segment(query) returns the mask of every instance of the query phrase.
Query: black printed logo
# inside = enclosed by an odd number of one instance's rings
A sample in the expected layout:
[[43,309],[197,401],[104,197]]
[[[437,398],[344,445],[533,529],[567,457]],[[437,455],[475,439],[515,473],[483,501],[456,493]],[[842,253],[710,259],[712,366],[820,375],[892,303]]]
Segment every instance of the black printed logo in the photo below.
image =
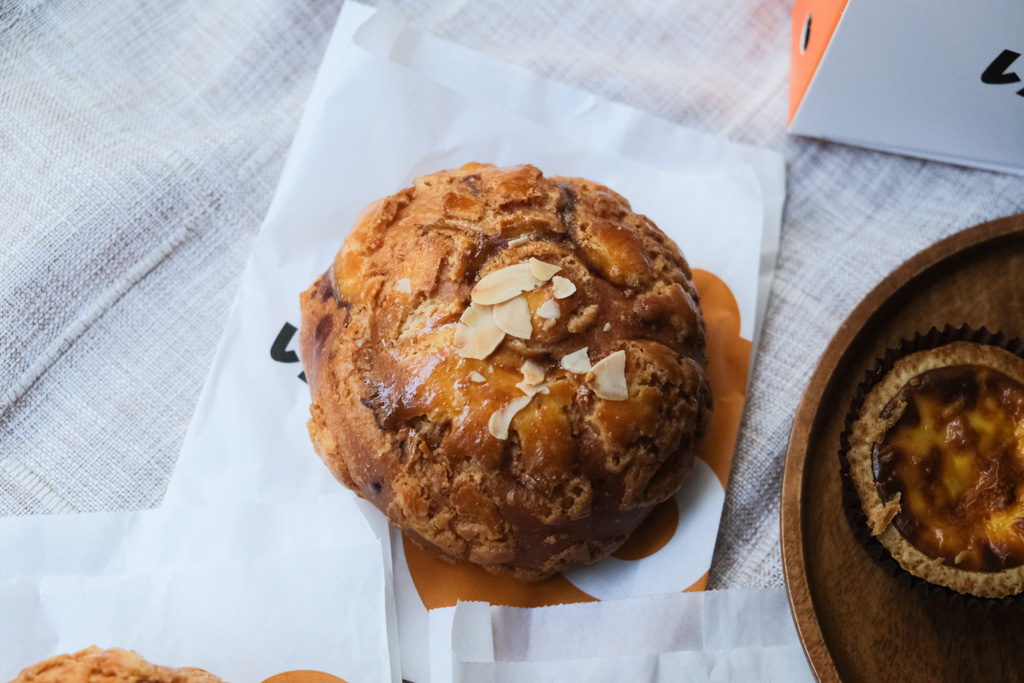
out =
[[[270,356],[275,361],[283,363],[292,363],[299,362],[300,358],[296,352],[288,349],[289,345],[297,330],[298,329],[289,323],[285,322],[270,348]],[[301,372],[297,377],[306,383],[305,372]]]
[[[1002,85],[1016,83],[1021,81],[1021,77],[1015,72],[1008,70],[1021,55],[1011,50],[1004,49],[988,66],[981,75],[982,82],[986,84],[997,85]],[[1016,93],[1024,98],[1024,87]]]

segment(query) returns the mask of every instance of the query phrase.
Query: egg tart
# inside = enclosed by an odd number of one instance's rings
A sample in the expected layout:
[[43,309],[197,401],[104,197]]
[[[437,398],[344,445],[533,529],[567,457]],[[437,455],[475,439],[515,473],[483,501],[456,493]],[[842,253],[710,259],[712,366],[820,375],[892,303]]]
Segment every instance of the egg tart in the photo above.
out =
[[871,537],[879,542],[901,569],[931,584],[977,598],[1003,598],[1024,592],[1024,359],[995,344],[955,341],[899,357],[865,394],[849,430],[846,458],[849,478]]

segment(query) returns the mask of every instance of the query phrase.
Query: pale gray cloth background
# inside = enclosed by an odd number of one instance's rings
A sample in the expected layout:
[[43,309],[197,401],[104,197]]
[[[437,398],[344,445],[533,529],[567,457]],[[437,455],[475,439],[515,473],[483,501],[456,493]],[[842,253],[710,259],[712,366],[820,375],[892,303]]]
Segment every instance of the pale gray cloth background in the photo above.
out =
[[[230,307],[251,240],[261,222],[340,6],[339,0],[184,0],[174,3],[115,0],[91,3],[0,0],[0,511],[2,515],[145,508],[159,505]],[[1024,211],[1024,178],[950,166],[786,136],[790,3],[783,0],[536,2],[526,3],[411,0],[399,3],[419,28],[682,124],[784,152],[788,163],[788,196],[777,271],[754,371],[710,581],[716,588],[782,585],[778,516],[783,455],[794,410],[820,354],[846,314],[891,268],[937,239],[984,220]]]

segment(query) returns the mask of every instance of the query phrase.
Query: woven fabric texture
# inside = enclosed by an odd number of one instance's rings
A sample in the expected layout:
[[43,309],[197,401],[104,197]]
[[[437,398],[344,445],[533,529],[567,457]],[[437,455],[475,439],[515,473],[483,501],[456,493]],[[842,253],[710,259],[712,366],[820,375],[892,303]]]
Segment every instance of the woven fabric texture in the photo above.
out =
[[[101,3],[25,2],[0,7],[0,515],[141,508],[159,506],[231,304],[251,239],[261,223],[341,2],[188,0],[174,4],[117,0]],[[796,407],[819,356],[845,316],[873,286],[899,263],[934,241],[978,222],[1024,211],[1024,178],[928,162],[786,135],[790,3],[781,0],[540,2],[526,3],[410,0],[397,3],[419,28],[678,123],[785,153],[789,190],[777,269],[757,354],[709,585],[713,588],[778,586],[783,583],[779,550],[779,497],[785,444]]]

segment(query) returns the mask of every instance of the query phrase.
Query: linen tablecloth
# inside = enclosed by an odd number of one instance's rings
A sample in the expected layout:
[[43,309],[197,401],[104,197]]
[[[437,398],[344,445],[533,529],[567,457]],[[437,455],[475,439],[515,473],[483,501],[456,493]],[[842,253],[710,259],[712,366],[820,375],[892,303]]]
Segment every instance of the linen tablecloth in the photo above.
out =
[[[252,238],[262,221],[341,3],[279,0],[81,3],[23,1],[0,4],[0,515],[149,508],[160,504],[225,321]],[[753,370],[709,588],[781,586],[778,516],[784,450],[793,414],[818,357],[846,315],[889,270],[928,244],[977,222],[1024,211],[1024,178],[934,163],[786,135],[791,3],[780,0],[543,2],[521,3],[411,0],[398,3],[418,28],[684,125],[784,152],[788,166],[788,195],[776,274]]]

